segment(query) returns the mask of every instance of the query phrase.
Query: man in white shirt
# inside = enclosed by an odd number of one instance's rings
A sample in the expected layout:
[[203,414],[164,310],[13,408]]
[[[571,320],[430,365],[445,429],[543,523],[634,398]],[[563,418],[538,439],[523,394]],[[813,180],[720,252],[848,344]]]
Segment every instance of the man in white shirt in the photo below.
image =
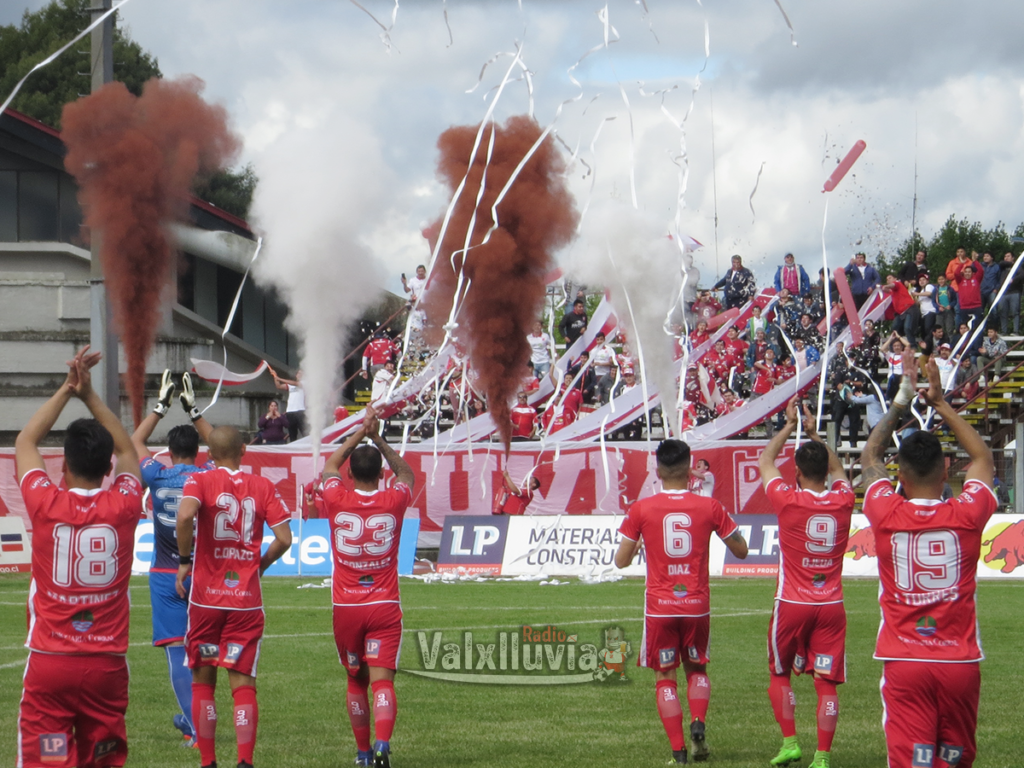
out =
[[373,379],[371,393],[371,404],[375,407],[379,406],[385,398],[395,375],[395,364],[392,360],[388,360],[382,368],[378,370]]
[[541,380],[549,372],[551,365],[551,353],[552,343],[551,338],[543,329],[542,322],[538,320],[534,322],[532,333],[526,337],[531,349],[531,360],[536,377]]
[[404,291],[410,294],[410,302],[413,306],[421,298],[426,286],[427,281],[426,268],[423,264],[417,266],[415,276],[407,279],[403,273],[402,278],[402,282]]
[[591,364],[594,370],[595,376],[598,380],[602,377],[611,373],[616,361],[616,353],[612,347],[606,343],[606,338],[604,334],[599,332],[595,337],[595,345],[590,351],[590,356]]

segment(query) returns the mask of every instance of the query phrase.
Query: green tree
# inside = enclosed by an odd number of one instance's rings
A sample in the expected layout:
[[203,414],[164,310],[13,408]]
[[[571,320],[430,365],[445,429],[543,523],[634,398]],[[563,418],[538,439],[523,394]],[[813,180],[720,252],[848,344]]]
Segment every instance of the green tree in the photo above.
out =
[[[987,251],[992,253],[998,261],[1005,252],[1020,253],[1020,245],[1015,246],[1003,222],[998,222],[990,229],[985,229],[981,222],[971,222],[965,218],[957,219],[955,215],[950,215],[938,232],[926,242],[918,231],[898,248],[896,256],[890,260],[880,255],[878,263],[881,274],[895,273],[923,247],[927,252],[927,263],[930,275],[944,274],[949,261],[954,258],[958,248],[964,247],[970,255],[974,251],[980,255]],[[1013,236],[1020,236],[1024,231],[1024,223],[1017,225]]]
[[[20,25],[0,26],[0,98],[4,98],[33,67],[77,35],[90,22],[89,0],[54,0],[36,12],[25,12]],[[12,108],[59,130],[63,106],[91,90],[89,41],[86,37],[47,66],[32,74],[12,103]],[[240,218],[246,218],[258,179],[249,165],[237,172],[223,171],[197,183],[195,191],[197,196]],[[157,59],[132,40],[127,32],[118,28],[116,13],[113,45],[114,79],[124,84],[137,97],[148,80],[161,77]]]
[[[8,25],[0,27],[0,93],[6,96],[31,68],[65,44],[89,23],[88,0],[54,0],[35,13],[25,12],[20,26]],[[12,108],[60,130],[62,106],[90,92],[91,81],[88,73],[90,66],[88,37],[29,78],[12,104]],[[140,96],[144,82],[161,75],[156,58],[147,53],[123,31],[117,27],[115,14],[113,53],[115,80],[123,82],[132,93]]]
[[239,218],[246,218],[258,180],[251,162],[238,172],[224,171],[218,172],[208,179],[198,182],[194,191],[198,197]]

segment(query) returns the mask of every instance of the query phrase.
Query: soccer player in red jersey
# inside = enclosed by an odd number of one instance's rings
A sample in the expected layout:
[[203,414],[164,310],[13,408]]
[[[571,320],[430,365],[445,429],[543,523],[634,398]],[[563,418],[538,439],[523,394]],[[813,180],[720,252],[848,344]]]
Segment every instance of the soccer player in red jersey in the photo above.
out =
[[[33,416],[15,440],[16,470],[25,505],[33,524],[32,577],[28,600],[29,632],[26,645],[30,650],[19,714],[18,765],[27,768],[46,766],[87,768],[124,765],[127,755],[125,720],[129,679],[126,658],[129,621],[129,589],[135,528],[140,517],[142,491],[137,454],[125,429],[92,388],[90,370],[100,359],[100,353],[89,353],[86,345],[69,364],[67,380]],[[95,418],[75,420],[68,425],[64,443],[63,490],[49,479],[39,447],[72,397],[80,398]],[[115,459],[113,484],[105,491],[101,485],[112,467],[112,455]]]
[[[402,521],[413,496],[414,474],[409,465],[379,435],[379,422],[372,408],[368,408],[362,427],[328,458],[324,468],[323,494],[331,529],[333,564],[333,628],[340,661],[347,671],[347,707],[357,747],[356,765],[390,768],[390,740],[397,714],[394,681],[402,639],[402,616],[398,578],[398,552]],[[389,488],[379,489],[383,474],[383,458],[394,473],[397,481]],[[347,459],[354,490],[345,489],[338,472]],[[368,687],[372,687],[375,739],[371,750]],[[365,436],[375,445],[360,446]]]
[[941,443],[933,434],[919,430],[901,441],[898,451],[898,476],[904,495],[896,494],[887,474],[884,453],[895,428],[902,423],[915,390],[918,366],[910,347],[904,353],[904,377],[892,406],[870,435],[861,458],[866,489],[863,508],[875,537],[881,586],[880,601],[882,616],[874,657],[885,662],[881,686],[889,765],[919,768],[972,767],[976,754],[976,731],[982,654],[976,617],[976,573],[984,526],[998,505],[993,490],[994,466],[992,453],[979,434],[944,400],[938,368],[933,358],[927,361],[928,388],[923,399],[954,433],[958,447],[972,459],[960,496],[942,502],[941,497],[947,474]]
[[655,670],[657,708],[670,742],[675,763],[687,763],[681,706],[677,693],[677,669],[681,662],[687,678],[687,696],[691,719],[690,729],[694,762],[704,762],[710,754],[705,739],[705,722],[710,696],[710,683],[705,670],[709,657],[709,550],[711,533],[717,533],[734,555],[743,560],[747,555],[747,543],[720,502],[688,492],[691,448],[683,441],[664,440],[658,445],[656,473],[663,487],[660,493],[633,503],[619,532],[623,537],[615,557],[616,566],[623,569],[631,563],[644,542],[647,562],[645,624],[638,664]]
[[818,700],[817,717],[818,744],[811,768],[828,768],[838,714],[837,684],[845,682],[845,649],[846,617],[843,603],[842,570],[855,498],[839,458],[819,438],[809,407],[804,403],[804,425],[808,439],[794,454],[795,486],[787,483],[774,463],[797,425],[797,398],[792,399],[785,410],[786,423],[767,445],[758,462],[766,494],[779,520],[780,559],[776,593],[768,640],[770,677],[769,697],[783,736],[783,746],[770,763],[775,766],[787,766],[801,759],[794,717],[795,699],[791,685],[790,673],[812,672]]
[[541,483],[539,479],[531,474],[521,486],[515,484],[515,483],[506,469],[503,474],[503,486],[496,496],[496,509],[492,510],[494,514],[523,515],[526,509],[533,500],[535,492],[540,489]]
[[[240,464],[246,446],[235,428],[222,425],[208,434],[209,455],[217,468],[188,476],[176,520],[179,562],[176,586],[179,596],[189,596],[188,620],[185,647],[193,678],[192,718],[203,767],[216,766],[215,739],[217,720],[215,693],[218,666],[226,669],[232,692],[239,768],[252,768],[258,721],[255,677],[264,626],[260,575],[291,546],[290,515],[270,479],[241,472]],[[264,522],[273,530],[274,539],[261,559]],[[191,572],[191,593],[186,593],[184,582]]]

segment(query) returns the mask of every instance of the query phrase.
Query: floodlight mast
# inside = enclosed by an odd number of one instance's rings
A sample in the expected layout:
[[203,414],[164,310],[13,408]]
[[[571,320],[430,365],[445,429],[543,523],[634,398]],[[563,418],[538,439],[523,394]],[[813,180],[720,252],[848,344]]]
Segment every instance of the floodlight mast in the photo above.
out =
[[[91,268],[90,273],[90,343],[92,351],[103,352],[103,358],[93,371],[92,379],[93,387],[107,406],[116,414],[120,415],[120,390],[118,372],[118,338],[111,326],[111,309],[100,261],[100,255],[102,232],[90,231]],[[113,80],[113,49],[112,45],[114,18],[113,13],[91,32],[91,92],[95,92]],[[90,9],[91,18],[94,19],[112,7],[112,0],[91,0]]]

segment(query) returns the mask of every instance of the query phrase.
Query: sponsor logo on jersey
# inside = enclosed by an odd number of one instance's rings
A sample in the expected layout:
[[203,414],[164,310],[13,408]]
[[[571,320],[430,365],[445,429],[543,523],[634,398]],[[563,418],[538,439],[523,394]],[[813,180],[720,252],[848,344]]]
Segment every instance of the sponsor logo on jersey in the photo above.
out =
[[673,664],[675,661],[677,652],[675,648],[669,648],[665,649],[659,649],[658,653],[658,657],[660,665],[664,666]]
[[351,651],[347,651],[347,665],[352,668],[355,668],[359,666],[360,662],[359,655]]
[[823,589],[826,585],[826,576],[823,574],[816,574],[812,580],[812,584],[815,589]]
[[684,598],[687,594],[687,589],[686,585],[682,584],[675,584],[672,589],[673,589],[673,595],[677,598]]
[[[614,626],[603,629],[603,642],[594,643],[580,642],[579,634],[551,625],[540,627],[525,625],[519,631],[503,632],[484,638],[471,631],[464,631],[454,637],[447,636],[441,631],[417,631],[416,638],[420,663],[407,670],[411,674],[449,682],[467,682],[500,685],[543,685],[614,681],[629,682],[626,676],[626,660],[631,654],[631,647],[620,627]],[[371,646],[378,641],[366,639],[365,656],[372,660],[381,650]],[[348,653],[350,667],[359,662],[353,653]],[[674,654],[676,649],[665,650]]]
[[815,672],[830,674],[833,670],[833,657],[830,655],[817,654],[815,657],[814,668]]
[[85,633],[94,625],[94,616],[92,612],[87,610],[83,610],[75,614],[72,618],[72,625],[75,630],[80,633]]
[[915,631],[922,637],[930,637],[936,634],[937,630],[937,622],[932,616],[925,616],[916,623]]
[[239,585],[240,581],[239,574],[234,571],[228,571],[224,577],[224,583],[228,588],[233,589]]
[[373,575],[364,575],[358,578],[358,582],[360,586],[367,587],[373,586],[375,582]]

